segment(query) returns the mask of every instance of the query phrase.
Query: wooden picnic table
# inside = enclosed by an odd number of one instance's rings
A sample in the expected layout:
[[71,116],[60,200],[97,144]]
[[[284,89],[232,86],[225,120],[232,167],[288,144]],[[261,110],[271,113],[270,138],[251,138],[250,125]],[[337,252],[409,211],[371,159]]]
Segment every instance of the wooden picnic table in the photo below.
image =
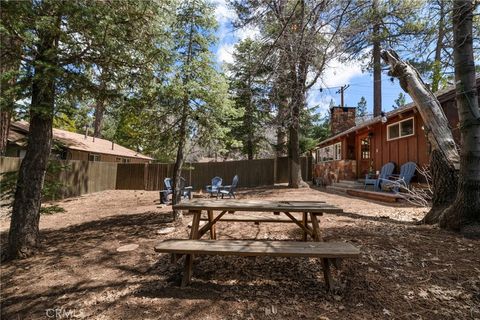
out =
[[[212,239],[216,239],[215,225],[226,213],[245,212],[268,213],[284,214],[293,222],[303,230],[303,240],[307,241],[307,235],[311,236],[315,241],[321,241],[321,236],[318,217],[326,213],[341,213],[344,211],[339,208],[321,201],[283,201],[261,200],[234,200],[230,199],[226,200],[196,199],[182,202],[173,206],[173,210],[188,210],[193,217],[190,239],[200,239],[203,235],[209,231]],[[208,223],[201,228],[199,227],[202,213],[202,211],[207,211]],[[291,213],[296,212],[302,213],[302,219],[301,221]],[[213,211],[221,211],[215,216]],[[311,222],[312,226],[307,225],[309,219]],[[307,218],[310,213],[310,219]]]
[[[200,240],[205,233],[210,232],[210,239],[216,240],[215,224],[227,213],[244,212],[248,213],[283,214],[299,227],[303,232],[303,241],[307,241],[308,235],[316,242],[322,241],[318,217],[326,213],[343,213],[342,209],[321,201],[290,201],[254,200],[240,200],[195,199],[188,201],[184,201],[173,206],[173,210],[187,210],[193,217],[189,240]],[[191,278],[193,261],[193,252],[228,254],[241,253],[246,247],[244,243],[239,249],[233,249],[236,244],[231,240],[218,240],[211,242],[191,242],[192,246],[187,245],[193,251],[183,250],[186,255],[182,286],[188,284]],[[358,249],[349,244],[341,243],[331,243],[332,247],[338,248],[333,253],[340,257],[358,256]],[[329,256],[322,253],[324,258],[321,259],[326,285],[330,289],[331,277],[329,267]],[[179,249],[177,251],[173,248],[174,242],[156,247],[157,252],[171,252],[175,261],[175,252],[183,252]],[[252,244],[245,254],[250,254],[267,255],[266,251],[257,249],[263,245],[258,242],[252,248]],[[270,241],[268,245],[276,245],[274,252],[281,254],[292,254],[277,241]],[[207,211],[207,223],[201,227],[202,211]],[[186,248],[185,242],[178,241],[178,245],[184,249]],[[302,213],[301,220],[296,217],[293,213]],[[292,250],[299,250],[298,244],[290,243],[298,248]],[[203,251],[198,247],[194,245],[204,247]],[[218,243],[218,248],[215,248],[215,243]],[[213,211],[220,211],[215,215]],[[250,218],[244,221],[252,221]],[[260,219],[261,222],[267,221]]]

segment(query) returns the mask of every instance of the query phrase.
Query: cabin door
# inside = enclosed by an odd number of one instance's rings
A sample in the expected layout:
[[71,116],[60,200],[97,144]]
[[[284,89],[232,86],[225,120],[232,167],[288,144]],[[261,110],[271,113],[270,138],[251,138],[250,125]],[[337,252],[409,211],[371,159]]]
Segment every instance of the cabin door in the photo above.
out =
[[373,140],[371,136],[367,133],[359,136],[358,145],[357,160],[358,166],[357,171],[359,179],[364,179],[366,174],[373,170]]

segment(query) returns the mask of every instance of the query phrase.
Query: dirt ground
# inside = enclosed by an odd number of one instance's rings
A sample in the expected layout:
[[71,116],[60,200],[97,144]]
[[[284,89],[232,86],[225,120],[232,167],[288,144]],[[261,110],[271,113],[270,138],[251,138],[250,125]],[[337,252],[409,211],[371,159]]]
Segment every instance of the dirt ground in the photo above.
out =
[[[183,264],[171,264],[168,255],[155,253],[153,247],[158,240],[169,238],[187,238],[191,216],[186,215],[180,222],[171,222],[171,206],[158,206],[158,192],[130,191],[106,191],[67,200],[57,203],[67,209],[65,213],[42,216],[40,223],[43,247],[37,257],[1,264],[1,319],[273,319],[480,319],[480,243],[434,227],[414,224],[425,214],[427,209],[399,205],[393,206],[325,192],[320,189],[307,188],[293,191],[285,188],[242,190],[238,198],[252,198],[294,200],[322,200],[345,209],[343,214],[323,215],[320,226],[326,241],[347,241],[361,248],[361,258],[345,260],[340,269],[333,272],[336,288],[332,293],[325,293],[321,265],[317,259],[219,256],[196,257],[192,282],[188,288],[179,288]],[[220,222],[217,228],[218,238],[301,239],[300,229],[293,224],[279,223],[248,224]],[[1,242],[5,243],[9,220],[2,217],[0,222]],[[138,244],[138,249],[118,253],[117,248],[128,244]],[[174,227],[174,232],[164,235],[159,232],[166,227]]]

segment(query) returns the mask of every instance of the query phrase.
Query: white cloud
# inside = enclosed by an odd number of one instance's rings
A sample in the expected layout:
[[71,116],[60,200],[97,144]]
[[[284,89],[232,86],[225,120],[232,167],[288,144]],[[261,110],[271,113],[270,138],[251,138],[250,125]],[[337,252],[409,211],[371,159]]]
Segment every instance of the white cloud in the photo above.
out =
[[218,50],[217,53],[217,58],[220,64],[227,63],[233,63],[234,44],[227,44],[225,43],[220,45]]
[[246,27],[239,29],[235,31],[235,35],[240,41],[244,40],[248,38],[253,39],[257,38],[260,34],[258,27],[254,26],[247,25]]
[[231,22],[235,17],[235,11],[231,8],[228,7],[227,2],[226,0],[214,0],[213,3],[216,6],[215,11],[215,15],[216,19],[220,25],[227,24]]
[[321,93],[317,90],[314,91],[310,91],[307,98],[307,105],[310,107],[318,106],[318,108],[317,113],[321,113],[323,115],[327,114],[329,111],[330,101],[333,99],[336,104],[336,98],[331,95],[323,93]]
[[363,63],[360,61],[342,62],[334,58],[329,64],[325,70],[319,82],[322,87],[333,87],[342,86],[348,84],[351,79],[362,74],[362,67]]

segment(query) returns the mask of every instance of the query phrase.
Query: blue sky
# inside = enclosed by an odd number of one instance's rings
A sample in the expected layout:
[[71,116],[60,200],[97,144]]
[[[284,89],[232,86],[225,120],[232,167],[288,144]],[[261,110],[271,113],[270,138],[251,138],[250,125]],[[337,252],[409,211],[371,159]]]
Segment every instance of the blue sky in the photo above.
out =
[[[340,95],[335,93],[341,85],[351,85],[345,92],[345,102],[347,106],[356,106],[363,95],[366,99],[368,112],[373,112],[373,75],[367,72],[363,73],[361,67],[361,63],[353,61],[347,64],[336,61],[332,61],[317,84],[309,91],[308,102],[309,106],[320,105],[319,112],[326,114],[331,98],[336,104],[340,104]],[[241,30],[233,30],[231,23],[236,14],[226,5],[226,0],[212,0],[216,6],[215,15],[219,24],[219,28],[217,32],[218,44],[213,49],[220,68],[226,62],[233,62],[232,56],[234,44],[243,39],[255,36],[256,30],[251,29]],[[399,85],[397,79],[392,84],[386,70],[382,76],[382,109],[385,111],[390,111],[400,92],[403,92]],[[409,96],[405,94],[407,103],[412,101]],[[320,88],[328,88],[331,87],[338,87],[331,89],[324,89],[320,92]]]

